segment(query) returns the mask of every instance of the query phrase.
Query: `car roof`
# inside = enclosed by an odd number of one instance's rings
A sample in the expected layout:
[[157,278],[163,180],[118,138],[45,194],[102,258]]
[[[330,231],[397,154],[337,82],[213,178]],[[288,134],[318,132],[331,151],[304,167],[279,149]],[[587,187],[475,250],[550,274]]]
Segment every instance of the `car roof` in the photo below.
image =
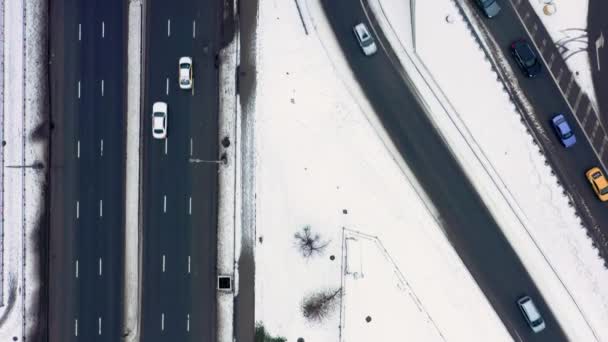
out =
[[164,117],[160,116],[155,116],[153,119],[153,127],[155,128],[160,127],[164,127]]
[[532,300],[528,297],[524,301],[520,302],[520,304],[524,310],[529,320],[533,322],[541,318],[540,314],[536,308]]
[[557,125],[561,132],[566,133],[570,131],[571,131],[571,129],[569,125],[566,121],[562,121]]
[[535,58],[535,55],[530,46],[525,40],[520,40],[516,42],[515,47],[516,51],[521,58],[525,60],[531,59]]

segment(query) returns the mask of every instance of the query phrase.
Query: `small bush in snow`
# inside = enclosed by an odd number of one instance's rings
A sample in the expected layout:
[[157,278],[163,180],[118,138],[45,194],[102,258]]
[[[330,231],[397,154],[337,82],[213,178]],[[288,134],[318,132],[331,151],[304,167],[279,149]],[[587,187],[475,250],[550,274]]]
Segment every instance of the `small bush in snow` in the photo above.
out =
[[302,315],[309,321],[316,322],[321,322],[333,312],[337,306],[339,297],[342,290],[341,288],[327,289],[313,293],[303,299],[301,306]]
[[287,340],[286,338],[282,337],[274,337],[267,333],[263,324],[258,322],[257,324],[256,322],[255,333],[255,341],[253,342],[286,342]]
[[325,248],[329,243],[329,241],[323,241],[319,234],[312,234],[310,226],[304,226],[302,230],[294,234],[294,238],[296,239],[296,244],[303,256],[307,258],[312,256],[315,254],[322,254]]

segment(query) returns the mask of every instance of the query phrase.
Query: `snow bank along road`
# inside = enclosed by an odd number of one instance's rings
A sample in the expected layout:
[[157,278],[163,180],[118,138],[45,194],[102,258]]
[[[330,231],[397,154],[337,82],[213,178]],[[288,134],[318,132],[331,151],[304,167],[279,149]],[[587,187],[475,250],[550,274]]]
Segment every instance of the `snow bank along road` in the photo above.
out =
[[[218,161],[218,71],[215,67],[215,56],[219,49],[221,2],[212,0],[197,1],[183,0],[146,0],[145,19],[145,65],[142,133],[143,137],[143,226],[143,274],[140,335],[142,341],[214,341],[216,337],[216,293],[215,288],[217,243],[217,193]],[[164,140],[152,139],[151,116],[152,103],[162,100],[168,104],[168,138]],[[180,90],[177,79],[178,59],[182,56],[190,56],[193,60],[193,89]]]
[[[380,118],[386,130],[431,200],[438,209],[447,235],[477,282],[513,337],[530,341],[558,341],[567,339],[556,320],[520,261],[449,151],[430,123],[419,101],[395,68],[392,63],[397,60],[392,51],[381,50],[373,58],[364,58],[352,36],[352,23],[365,20],[365,13],[360,5],[322,1],[335,33],[356,77]],[[543,334],[534,335],[523,319],[515,304],[516,299],[526,293],[533,297],[544,314],[548,328]],[[388,46],[382,34],[378,32],[384,46]]]
[[[510,43],[523,36],[530,42],[534,41],[543,59],[543,72],[534,79],[526,79],[519,71],[513,60],[509,58],[512,67],[517,73],[517,80],[505,80],[521,90],[523,94],[514,94],[514,101],[521,104],[521,95],[532,106],[531,111],[520,105],[522,112],[537,141],[544,147],[545,154],[562,180],[577,208],[604,260],[608,260],[608,214],[607,205],[598,200],[584,175],[587,170],[594,166],[608,166],[608,138],[607,133],[589,99],[576,83],[576,76],[570,72],[555,46],[541,42],[552,42],[551,38],[526,1],[505,1],[500,15],[490,20],[479,20],[485,32],[490,34],[499,52],[506,56],[510,56]],[[578,141],[576,145],[566,150],[560,144],[550,126],[550,120],[557,113],[563,113],[572,125]],[[525,27],[520,20],[517,13],[525,18]],[[531,38],[527,32],[532,32]]]
[[63,0],[51,2],[51,41],[50,45],[51,67],[51,115],[54,126],[51,138],[51,209],[49,278],[49,341],[118,341],[121,335],[123,270],[124,172],[125,148],[124,144],[125,24],[126,2],[119,0]]

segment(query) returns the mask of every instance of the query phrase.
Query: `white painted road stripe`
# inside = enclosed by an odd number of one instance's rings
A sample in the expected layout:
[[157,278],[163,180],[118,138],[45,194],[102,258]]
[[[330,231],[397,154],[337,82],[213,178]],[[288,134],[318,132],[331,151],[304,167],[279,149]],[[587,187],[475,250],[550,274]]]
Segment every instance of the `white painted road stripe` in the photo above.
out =
[[75,337],[76,336],[78,336],[78,319],[75,319],[74,328]]
[[189,215],[193,214],[192,213],[192,198],[190,195],[189,200]]
[[78,139],[77,144],[77,158],[80,158],[80,142]]
[[193,20],[193,26],[192,33],[193,39],[196,38],[196,22],[197,21]]
[[168,138],[165,138],[165,155],[169,154],[168,153]]
[[75,264],[75,278],[78,278],[79,276],[79,263],[78,259],[76,259]]
[[105,23],[106,22],[102,21],[102,33],[101,35],[103,39],[105,36]]
[[76,201],[76,217],[78,220],[79,216],[79,201]]
[[191,315],[187,314],[187,318],[186,331],[190,332],[189,331],[190,325],[190,316]]
[[98,319],[98,335],[101,335],[102,333],[102,319],[100,316]]
[[102,138],[100,141],[100,155],[103,156],[104,142]]
[[165,194],[163,197],[163,212],[166,213],[166,209],[167,199]]
[[167,28],[167,34],[169,38],[170,34],[170,30],[171,26],[170,23],[171,25],[170,19],[168,19]]
[[102,269],[103,265],[102,267],[103,263],[102,258],[99,258],[99,274],[101,277],[102,273]]
[[102,217],[103,215],[103,200],[100,200],[99,205],[99,216]]
[[101,80],[101,95],[103,98],[104,94],[104,80]]
[[80,23],[78,26],[78,40],[81,41],[82,36],[81,25]]
[[166,80],[166,95],[170,94],[169,93],[169,77],[167,77]]
[[190,156],[192,156],[193,152],[193,140],[194,139],[190,138]]
[[161,313],[161,331],[164,331],[164,313]]
[[188,256],[188,274],[192,273],[191,272],[191,256]]
[[162,256],[162,272],[164,273],[166,269],[166,257],[164,253]]
[[82,82],[78,81],[78,99],[82,98],[81,97],[81,83]]

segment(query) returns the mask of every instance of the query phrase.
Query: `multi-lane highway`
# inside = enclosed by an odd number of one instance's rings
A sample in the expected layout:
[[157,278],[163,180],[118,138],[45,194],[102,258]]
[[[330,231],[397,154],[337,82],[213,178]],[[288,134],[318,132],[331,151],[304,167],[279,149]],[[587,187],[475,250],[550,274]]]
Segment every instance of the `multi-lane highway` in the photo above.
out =
[[51,116],[52,120],[50,196],[51,214],[49,258],[49,341],[118,341],[121,337],[123,278],[124,165],[125,149],[124,143],[125,43],[125,2],[120,0],[64,0],[50,2],[50,52]]
[[[529,275],[456,161],[434,129],[419,102],[395,68],[401,67],[391,63],[396,60],[394,53],[382,51],[370,58],[364,56],[352,35],[352,27],[354,23],[367,20],[358,1],[334,1],[324,0],[323,5],[335,34],[355,76],[399,151],[438,210],[449,239],[514,339],[529,341],[565,341],[566,337]],[[527,325],[517,307],[516,300],[524,294],[530,295],[543,313],[548,328],[540,334],[534,334]],[[382,36],[378,38],[386,41]]]
[[[508,56],[519,83],[521,89],[534,109],[534,118],[525,117],[530,122],[528,126],[534,131],[538,141],[543,145],[547,157],[551,162],[554,169],[577,206],[582,219],[588,228],[589,235],[593,237],[605,260],[608,260],[608,250],[606,246],[608,239],[608,205],[599,201],[585,177],[585,172],[593,166],[601,166],[596,155],[592,149],[592,144],[601,155],[604,149],[597,142],[602,142],[601,129],[591,129],[599,135],[588,137],[594,142],[591,144],[584,134],[580,124],[599,127],[598,121],[590,115],[585,116],[582,106],[575,117],[564,99],[563,95],[548,71],[548,66],[544,64],[542,73],[534,79],[528,79],[523,76],[510,56],[510,44],[516,39],[523,37],[530,41],[526,31],[518,18],[510,1],[503,1],[502,11],[497,17],[487,20],[483,20],[484,29],[488,31],[499,45],[504,55]],[[563,148],[551,128],[550,123],[551,118],[556,113],[563,113],[571,124],[577,138],[576,145],[567,149]],[[535,122],[543,123],[541,132]],[[603,101],[601,93],[598,93],[598,98]],[[548,136],[549,140],[543,139],[542,136]]]
[[[219,49],[221,1],[153,0],[147,2],[145,22],[145,55],[143,133],[143,267],[142,324],[141,341],[214,341],[216,337],[216,311],[215,290],[216,274],[217,192],[218,152],[218,71],[215,65],[215,56]],[[153,139],[151,129],[151,107],[156,100],[168,103],[168,138],[164,140]],[[194,85],[192,90],[181,90],[178,84],[178,58],[189,55],[193,59]]]

